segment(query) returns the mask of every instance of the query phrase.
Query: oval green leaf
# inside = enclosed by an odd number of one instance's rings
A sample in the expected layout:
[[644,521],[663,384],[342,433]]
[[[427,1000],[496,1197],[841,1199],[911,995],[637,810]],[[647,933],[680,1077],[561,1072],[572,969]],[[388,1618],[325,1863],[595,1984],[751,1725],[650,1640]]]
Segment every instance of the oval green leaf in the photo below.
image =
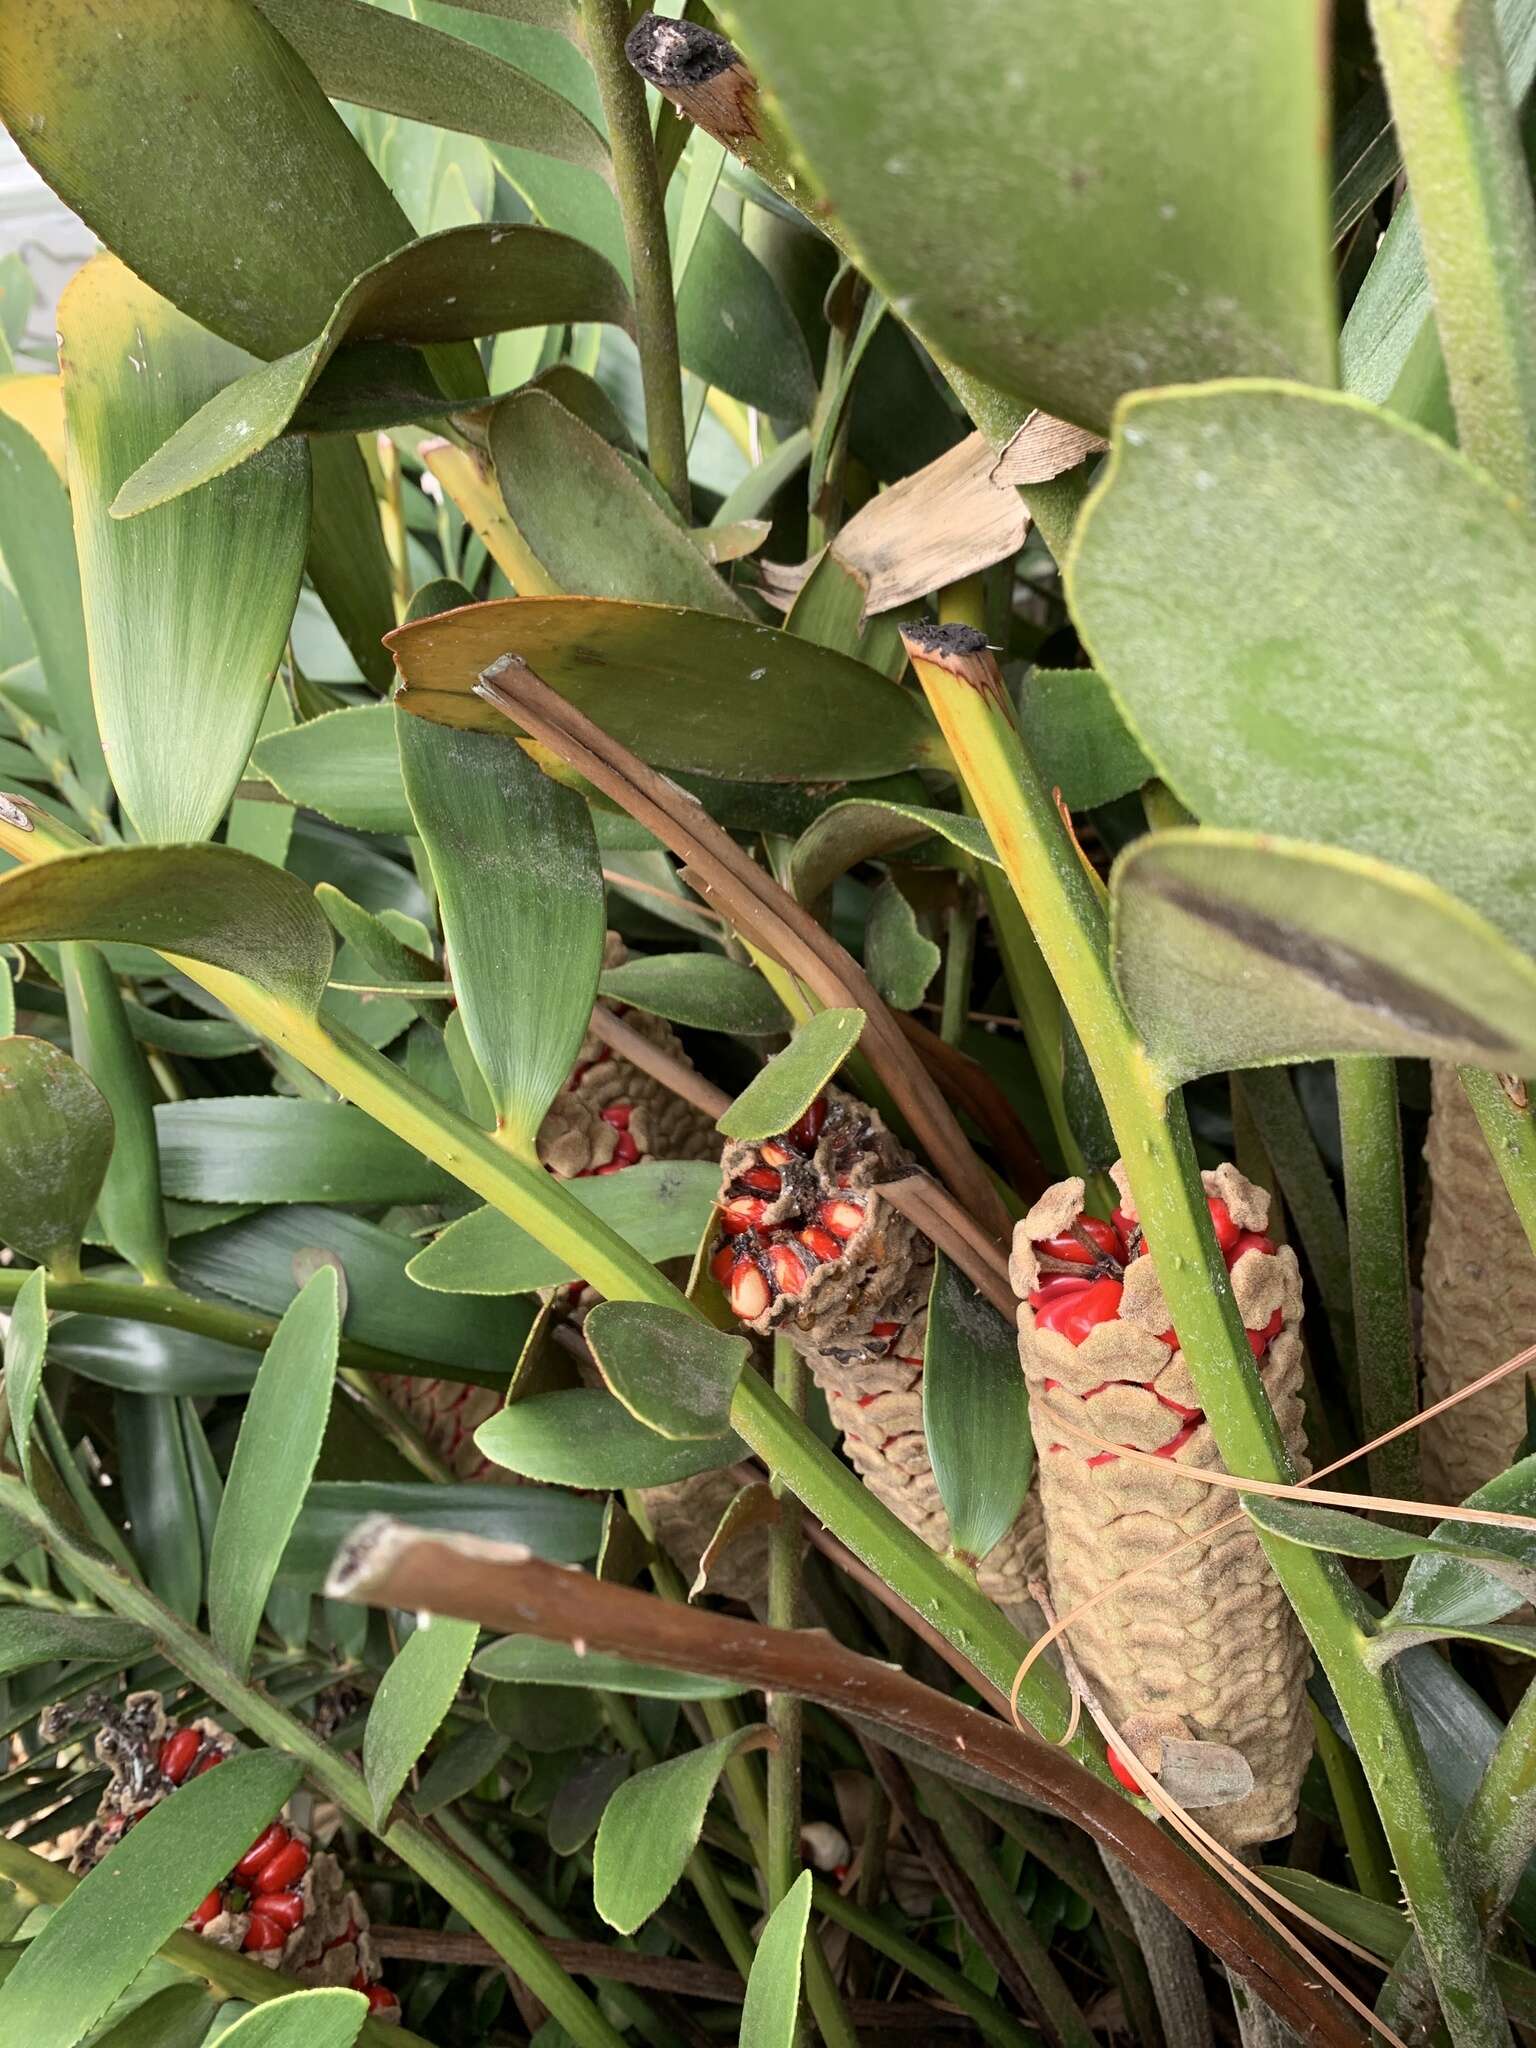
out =
[[141,839],[163,842],[207,839],[220,821],[244,771],[293,615],[307,545],[310,479],[308,447],[293,441],[273,450],[239,477],[127,527],[107,512],[123,480],[249,359],[162,300],[110,254],[93,259],[67,288],[59,307],[60,355],[69,432],[71,491],[96,713],[115,788]]
[[14,1036],[0,1040],[0,1241],[43,1265],[67,1273],[77,1265],[80,1246],[111,1160],[115,1128],[109,1105],[84,1070],[57,1046],[36,1038]]
[[108,1615],[58,1613],[11,1607],[0,1612],[0,1678],[41,1664],[71,1658],[126,1665],[142,1657],[154,1644],[150,1631],[141,1625]]
[[456,1195],[460,1185],[363,1112],[343,1103],[272,1096],[195,1098],[155,1106],[163,1183],[168,1194],[186,1201],[248,1203],[330,1202],[363,1205],[438,1202]]
[[829,808],[803,830],[791,854],[790,885],[798,900],[812,904],[842,874],[859,862],[917,846],[937,835],[968,857],[996,867],[1000,864],[985,828],[975,819],[929,807],[869,798],[854,798]]
[[1069,809],[1080,810],[1105,804],[1134,790],[1150,779],[1154,771],[1122,717],[1103,679],[1087,668],[1058,671],[1034,669],[1027,674],[1018,692],[1019,725],[1026,749],[1047,787],[1058,788]]
[[457,1694],[480,1632],[477,1623],[444,1617],[430,1617],[420,1623],[384,1673],[369,1710],[364,1732],[363,1765],[376,1830],[383,1832],[390,1811],[410,1771],[437,1732]]
[[[706,1162],[642,1161],[620,1174],[576,1180],[567,1185],[570,1194],[653,1262],[693,1255],[719,1193],[719,1168]],[[577,1278],[573,1270],[499,1211],[486,1207],[454,1222],[410,1262],[407,1273],[421,1287],[452,1294],[521,1294]]]
[[727,1680],[643,1665],[615,1655],[577,1649],[574,1645],[525,1636],[509,1636],[487,1646],[474,1657],[473,1670],[489,1679],[526,1684],[590,1688],[652,1698],[690,1700],[736,1697],[749,1688]]
[[210,1631],[217,1648],[238,1675],[246,1673],[268,1592],[314,1471],[330,1411],[341,1313],[337,1273],[328,1265],[317,1270],[282,1319],[258,1371],[235,1448],[211,1549],[208,1596]]
[[661,1905],[680,1882],[685,1865],[697,1845],[708,1806],[724,1767],[745,1749],[763,1745],[767,1730],[755,1725],[637,1774],[616,1790],[604,1811],[593,1852],[593,1902],[602,1918],[621,1933],[633,1934]]
[[254,767],[296,806],[314,810],[338,824],[362,831],[406,835],[415,830],[402,782],[394,713],[389,705],[380,703],[330,712],[259,740],[252,756]]
[[430,861],[461,1016],[500,1129],[512,1144],[531,1150],[546,1112],[570,1073],[588,1026],[603,956],[605,913],[601,865],[588,808],[578,796],[541,773],[507,729],[497,735],[458,731],[419,719],[399,718],[397,734],[406,795]]
[[[832,209],[865,270],[917,331],[970,371],[1022,400],[1089,427],[1102,426],[1123,391],[1246,371],[1332,381],[1336,322],[1329,255],[1327,104],[1313,0],[1271,0],[1236,17],[1217,0],[1167,0],[1152,19],[1137,0],[1109,0],[1053,18],[1049,35],[1021,41],[1017,11],[938,0],[905,14],[877,52],[878,90],[857,56],[871,28],[865,0],[729,0],[718,11],[782,111],[820,204]],[[1027,222],[1027,258],[1012,224]]]
[[716,1127],[728,1138],[747,1141],[775,1136],[789,1129],[826,1085],[857,1044],[867,1018],[861,1009],[820,1010],[796,1031],[788,1046],[772,1058],[719,1118]]
[[600,975],[599,993],[606,998],[689,1027],[750,1036],[769,1035],[789,1030],[790,1017],[758,971],[713,953],[696,952],[637,956]]
[[254,2007],[218,2037],[220,2044],[231,2044],[231,2048],[352,2048],[369,2012],[368,2001],[362,1992],[343,1987],[320,1987],[292,1992]]
[[1441,1058],[1517,1073],[1536,1070],[1536,966],[1473,911],[1421,877],[1354,854],[1234,832],[1174,829],[1136,841],[1118,860],[1111,880],[1115,977],[1151,1055],[1170,1083],[1233,1068],[1365,1052]]
[[1204,824],[1316,840],[1414,870],[1463,900],[1523,947],[1536,948],[1536,879],[1521,811],[1536,772],[1536,736],[1526,715],[1536,671],[1536,625],[1525,597],[1536,577],[1536,524],[1443,442],[1357,400],[1262,383],[1136,397],[1124,406],[1105,478],[1081,521],[1067,576],[1073,614],[1128,723],[1159,773]]
[[794,1882],[771,1915],[761,1935],[749,1975],[739,2038],[740,2048],[793,2048],[800,2031],[800,1991],[802,1959],[812,1900],[813,1873],[806,1868]]
[[473,693],[480,674],[503,654],[515,651],[539,677],[615,738],[660,768],[691,770],[737,782],[817,781],[880,776],[943,756],[926,708],[911,693],[846,655],[757,623],[667,605],[624,603],[587,597],[529,597],[481,604],[402,627],[388,638],[404,684],[396,700],[406,709],[440,722],[487,731],[505,730],[504,716]]
[[894,1009],[912,1011],[922,1000],[943,959],[939,947],[920,930],[912,904],[889,875],[874,891],[865,926],[864,965],[881,996]]
[[592,1489],[660,1485],[735,1462],[747,1453],[733,1434],[702,1441],[670,1441],[634,1418],[610,1393],[596,1389],[578,1388],[528,1397],[491,1417],[475,1431],[475,1445],[494,1463],[525,1478]]
[[134,8],[131,39],[113,10],[78,5],[76,0],[39,0],[24,13],[9,11],[0,30],[0,116],[45,181],[139,277],[202,325],[260,356],[277,355],[306,343],[324,325],[338,296],[356,275],[411,240],[410,223],[299,57],[247,0],[145,0]]
[[[411,243],[350,281],[304,345],[253,369],[243,360],[237,378],[204,402],[160,447],[146,450],[132,473],[125,470],[112,509],[118,519],[133,518],[251,459],[294,425],[356,429],[411,417],[423,401],[428,412],[453,409],[444,399],[484,405],[484,384],[441,393],[426,366],[403,358],[403,344],[447,344],[554,320],[630,324],[632,316],[625,284],[602,256],[582,243],[543,227],[517,223],[466,225]],[[349,367],[363,370],[364,411],[328,419],[296,418],[309,400],[321,407],[349,375]],[[401,374],[415,378],[420,390],[400,408],[389,394]],[[381,385],[386,395],[382,409],[366,393]]]
[[980,1563],[1011,1528],[1024,1503],[1034,1463],[1028,1396],[1019,1363],[1016,1332],[950,1261],[938,1253],[931,1290],[922,1387],[923,1425],[938,1487],[950,1524],[951,1549],[971,1563]]
[[222,1768],[192,1779],[148,1814],[116,1843],[51,1916],[0,1987],[0,2038],[28,2043],[28,2048],[74,2048],[120,1993],[241,1856],[298,1785],[303,1775],[300,1763],[272,1751],[232,1757]]
[[594,1306],[583,1328],[606,1385],[633,1417],[666,1439],[687,1441],[719,1438],[728,1432],[732,1398],[751,1349],[748,1339],[716,1330],[690,1312],[639,1301],[607,1301]]

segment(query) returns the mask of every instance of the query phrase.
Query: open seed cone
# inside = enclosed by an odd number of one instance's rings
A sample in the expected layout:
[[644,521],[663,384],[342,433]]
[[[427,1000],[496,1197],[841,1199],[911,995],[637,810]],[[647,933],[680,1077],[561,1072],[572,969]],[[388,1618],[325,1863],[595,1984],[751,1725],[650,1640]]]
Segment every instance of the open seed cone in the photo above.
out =
[[[1118,1167],[1124,1205],[1116,1219],[1130,1239],[1117,1263],[1124,1290],[1106,1273],[1090,1310],[1079,1290],[1099,1265],[1072,1265],[1071,1232],[1082,1223],[1083,1182],[1070,1179],[1049,1190],[1017,1227],[1010,1274],[1018,1296],[1019,1348],[1030,1391],[1053,1603],[1062,1616],[1124,1574],[1231,1515],[1231,1493],[1179,1476],[1185,1471],[1223,1468]],[[1266,1841],[1290,1831],[1312,1739],[1305,1693],[1309,1656],[1304,1636],[1251,1528],[1244,1524],[1183,1553],[1090,1610],[1069,1631],[1073,1652],[1109,1717],[1155,1771],[1163,1740],[1222,1743],[1238,1750],[1252,1767],[1255,1788],[1245,1799],[1201,1815],[1211,1831],[1232,1847]],[[1294,1252],[1262,1238],[1269,1197],[1227,1165],[1204,1176],[1208,1195],[1226,1206],[1233,1289],[1280,1427],[1298,1470],[1306,1471],[1301,1395],[1300,1284]],[[1168,1473],[1117,1456],[1086,1435],[1167,1459]],[[1065,1247],[1065,1259],[1042,1250],[1047,1243]]]
[[[1430,1216],[1423,1268],[1423,1402],[1427,1408],[1499,1365],[1536,1339],[1536,1261],[1454,1067],[1437,1064],[1432,1071],[1432,1110],[1426,1150],[1431,1182]],[[1518,1457],[1526,1436],[1526,1388],[1532,1373],[1509,1376],[1424,1425],[1421,1436],[1426,1494],[1429,1499],[1458,1502],[1507,1468]]]
[[[829,1088],[790,1134],[762,1143],[728,1145],[722,1161],[722,1211],[727,1230],[714,1266],[741,1321],[758,1334],[783,1333],[797,1346],[824,1392],[847,1455],[871,1491],[937,1552],[949,1548],[949,1527],[922,1428],[922,1372],[933,1254],[926,1238],[878,1193],[878,1183],[909,1173],[911,1165],[874,1110],[837,1088]],[[1027,1581],[1040,1573],[1043,1533],[1033,1492],[1023,1513],[978,1567],[980,1589],[1022,1619],[1033,1618]]]

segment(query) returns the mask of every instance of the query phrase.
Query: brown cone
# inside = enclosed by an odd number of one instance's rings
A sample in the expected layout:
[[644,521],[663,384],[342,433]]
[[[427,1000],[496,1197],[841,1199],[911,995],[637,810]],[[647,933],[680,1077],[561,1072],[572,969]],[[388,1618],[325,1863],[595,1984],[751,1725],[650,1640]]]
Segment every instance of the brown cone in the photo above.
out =
[[[1536,1262],[1454,1067],[1437,1064],[1432,1073],[1432,1110],[1426,1152],[1430,1170],[1431,1208],[1423,1268],[1423,1403],[1428,1407],[1488,1372],[1536,1339]],[[1525,1392],[1533,1373],[1515,1373],[1424,1425],[1421,1434],[1426,1497],[1456,1503],[1506,1469],[1519,1455],[1526,1436]]]
[[[1232,1514],[1229,1492],[1174,1476],[1180,1468],[1224,1469],[1182,1354],[1161,1339],[1171,1322],[1150,1255],[1127,1263],[1120,1316],[1094,1327],[1080,1344],[1038,1323],[1027,1298],[1042,1277],[1033,1242],[1065,1230],[1082,1209],[1083,1183],[1074,1179],[1049,1190],[1017,1227],[1010,1273],[1018,1297],[1019,1349],[1029,1386],[1054,1605],[1062,1617],[1122,1575]],[[1255,1789],[1240,1802],[1200,1814],[1210,1831],[1232,1847],[1266,1841],[1289,1831],[1313,1738],[1304,1687],[1310,1660],[1305,1638],[1251,1528],[1243,1525],[1181,1554],[1085,1613],[1069,1632],[1074,1654],[1110,1718],[1154,1768],[1163,1738],[1230,1744],[1252,1767]],[[1285,1246],[1276,1253],[1246,1250],[1231,1272],[1246,1327],[1263,1331],[1278,1309],[1283,1320],[1262,1358],[1260,1372],[1293,1461],[1305,1472],[1300,1336],[1301,1294],[1295,1254]],[[1262,1231],[1269,1199],[1228,1165],[1203,1177],[1243,1229]],[[1098,1452],[1079,1432],[1167,1457],[1170,1474]]]

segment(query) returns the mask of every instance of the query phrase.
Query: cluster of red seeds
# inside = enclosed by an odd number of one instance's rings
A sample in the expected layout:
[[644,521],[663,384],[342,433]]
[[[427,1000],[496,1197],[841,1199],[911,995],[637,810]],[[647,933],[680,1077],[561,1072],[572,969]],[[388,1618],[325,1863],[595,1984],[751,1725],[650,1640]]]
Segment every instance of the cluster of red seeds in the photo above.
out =
[[[1063,1233],[1033,1242],[1041,1276],[1028,1298],[1038,1329],[1053,1330],[1075,1346],[1082,1344],[1095,1326],[1119,1319],[1126,1267],[1150,1249],[1139,1223],[1117,1208],[1109,1223],[1081,1212]],[[1276,1246],[1266,1234],[1241,1229],[1220,1197],[1209,1196],[1207,1205],[1228,1272],[1249,1249],[1273,1255]],[[1203,1410],[1180,1403],[1152,1387],[1157,1400],[1179,1419],[1179,1427],[1155,1455],[1174,1457],[1205,1421]],[[1262,1359],[1282,1325],[1282,1312],[1277,1309],[1264,1327],[1246,1332],[1256,1359]],[[1104,1451],[1088,1457],[1091,1468],[1115,1462],[1116,1452]],[[1171,1352],[1179,1343],[1172,1327],[1159,1335]],[[1083,1396],[1089,1398],[1118,1383],[1106,1380]],[[1058,1383],[1047,1378],[1046,1390]],[[1056,1442],[1051,1451],[1067,1448]]]
[[[757,1163],[743,1169],[730,1185],[720,1211],[724,1235],[711,1261],[711,1273],[726,1291],[732,1311],[744,1321],[756,1321],[780,1296],[798,1297],[816,1268],[839,1259],[865,1220],[864,1204],[850,1195],[826,1195],[823,1182],[810,1163],[829,1116],[829,1103],[819,1095],[789,1130],[757,1148]],[[768,1210],[779,1202],[786,1190],[801,1197],[792,1213],[770,1225],[765,1221]],[[848,1187],[848,1176],[833,1174],[835,1187]]]
[[[199,1933],[225,1913],[248,1912],[249,1920],[241,1945],[247,1952],[280,1951],[305,1918],[308,1903],[299,1887],[310,1860],[308,1847],[278,1821],[267,1827],[220,1885],[213,1888],[190,1916],[188,1925]],[[161,1775],[175,1787],[225,1761],[227,1753],[193,1727],[177,1727],[161,1742],[155,1760]],[[353,1987],[365,1993],[371,2013],[390,2011],[399,2004],[394,1993],[381,1984],[367,1982],[361,1968],[353,1978]],[[359,1929],[353,1924],[326,1946],[326,1950],[357,1940]]]

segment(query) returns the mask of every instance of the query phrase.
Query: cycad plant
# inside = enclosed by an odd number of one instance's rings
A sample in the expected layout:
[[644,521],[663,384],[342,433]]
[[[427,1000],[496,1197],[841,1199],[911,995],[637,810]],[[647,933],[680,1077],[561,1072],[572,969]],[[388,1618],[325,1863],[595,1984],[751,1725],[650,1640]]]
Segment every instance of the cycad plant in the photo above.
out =
[[57,363],[26,356],[26,269],[0,266],[0,1304],[7,1314],[0,1449],[0,2040],[41,2048],[346,2048],[350,2042],[684,2044],[1426,2042],[1493,2048],[1534,2030],[1536,1473],[1522,1393],[1536,1335],[1536,876],[1528,820],[1536,665],[1536,221],[1522,107],[1536,70],[1536,0],[1005,3],[733,0],[656,16],[607,0],[18,0],[0,20],[0,112],[21,151],[103,243],[59,303]]

